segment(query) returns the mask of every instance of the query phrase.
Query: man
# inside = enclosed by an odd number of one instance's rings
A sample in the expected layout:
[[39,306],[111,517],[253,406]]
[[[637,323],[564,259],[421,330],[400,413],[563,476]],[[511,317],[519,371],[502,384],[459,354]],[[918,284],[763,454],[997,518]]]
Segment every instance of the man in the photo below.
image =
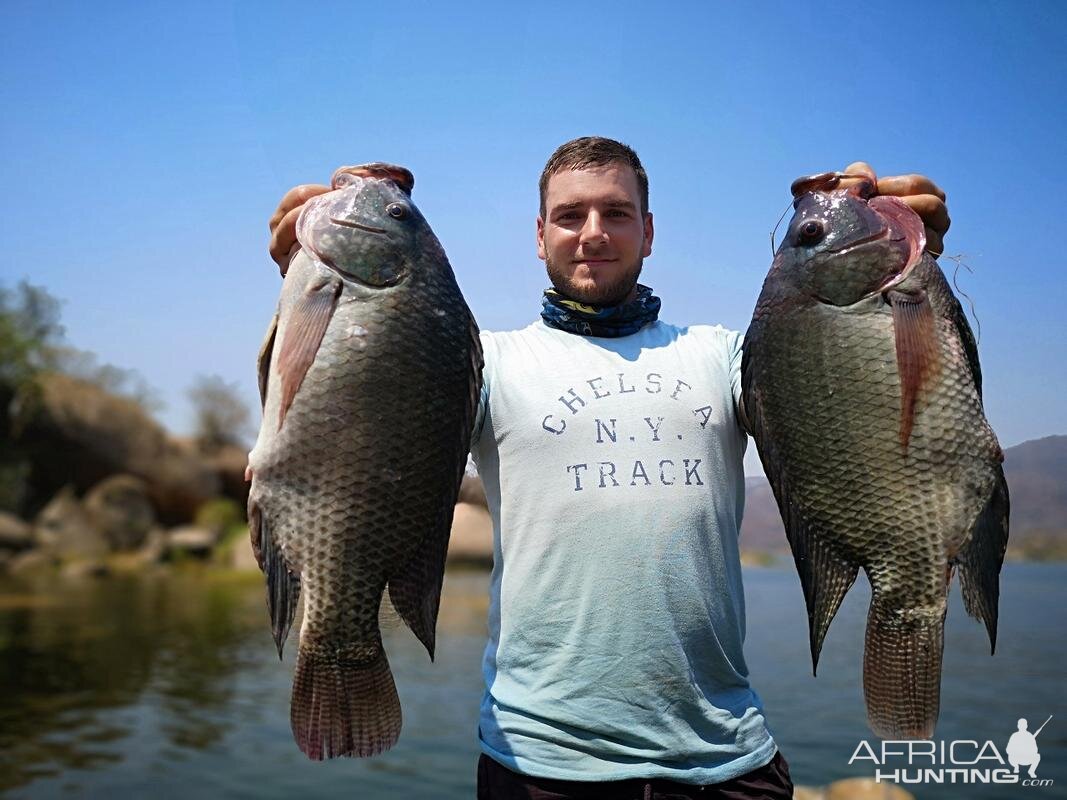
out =
[[[633,150],[613,140],[586,136],[564,144],[550,157],[541,178],[536,247],[553,287],[545,293],[541,318],[521,331],[483,334],[485,384],[472,446],[495,523],[488,644],[483,663],[486,685],[479,721],[478,798],[792,797],[788,768],[765,724],[761,701],[748,682],[743,654],[744,608],[738,540],[744,497],[742,460],[747,439],[734,410],[740,391],[741,334],[710,326],[679,328],[658,320],[659,299],[637,282],[655,237],[645,172]],[[948,220],[940,190],[923,177],[881,180],[879,190],[904,196],[931,226],[930,239],[937,251]],[[284,270],[295,242],[295,221],[302,203],[328,187],[302,185],[287,193],[272,220],[272,255]],[[868,166],[855,163],[848,171],[874,178]]]

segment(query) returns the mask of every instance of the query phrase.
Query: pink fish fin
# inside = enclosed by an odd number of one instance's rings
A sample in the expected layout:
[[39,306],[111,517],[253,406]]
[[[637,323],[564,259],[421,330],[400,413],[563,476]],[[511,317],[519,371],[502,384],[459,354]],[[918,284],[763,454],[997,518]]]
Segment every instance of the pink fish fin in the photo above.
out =
[[955,558],[965,607],[969,615],[985,624],[991,647],[991,655],[995,650],[997,631],[999,595],[999,575],[1005,554],[1008,538],[1010,505],[1008,487],[1000,464],[995,467],[996,482],[988,502],[976,521],[965,544]]
[[267,604],[272,626],[272,632],[280,658],[293,621],[300,593],[300,575],[289,568],[277,542],[273,538],[269,518],[250,495],[248,514],[252,547],[258,563],[266,578],[267,588]]
[[270,366],[276,337],[279,315],[275,313],[272,318],[257,358],[258,385],[261,399],[261,406],[265,408],[268,387]]
[[891,290],[887,294],[892,311],[898,372],[901,390],[901,416],[899,428],[899,438],[902,448],[906,453],[914,423],[917,402],[922,389],[937,376],[940,366],[937,326],[933,311],[924,291],[913,293]]
[[314,760],[344,756],[370,757],[391,748],[398,739],[402,724],[401,708],[393,677],[379,637],[378,642],[326,646],[302,643],[298,653],[291,699],[291,726],[295,741],[308,758]]
[[947,602],[939,610],[930,608],[907,609],[894,606],[875,589],[869,611],[865,640],[863,682],[868,721],[872,731],[884,740],[927,739],[933,735],[939,712],[944,620]]
[[343,286],[342,281],[334,276],[314,275],[300,298],[293,306],[288,317],[285,334],[277,361],[277,370],[281,380],[281,402],[279,412],[278,429],[281,429],[285,417],[316,355],[335,308]]
[[925,228],[921,217],[899,198],[892,196],[877,196],[868,201],[868,206],[874,209],[889,222],[891,230],[890,236],[895,239],[902,238],[907,241],[909,248],[909,258],[902,272],[906,273],[914,267],[922,258],[926,243]]

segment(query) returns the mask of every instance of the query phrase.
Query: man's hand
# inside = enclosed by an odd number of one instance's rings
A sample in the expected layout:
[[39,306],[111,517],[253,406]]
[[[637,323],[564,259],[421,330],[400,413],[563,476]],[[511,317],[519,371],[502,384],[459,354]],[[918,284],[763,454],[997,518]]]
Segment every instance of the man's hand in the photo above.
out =
[[306,184],[291,188],[283,197],[269,222],[271,237],[269,251],[272,258],[279,266],[282,276],[286,274],[290,262],[298,247],[296,232],[296,223],[303,205],[311,198],[332,190],[328,185]]
[[[927,177],[915,174],[878,178],[870,165],[864,162],[853,162],[842,172],[852,175],[864,175],[877,186],[877,194],[897,196],[917,213],[923,220],[926,231],[926,250],[936,257],[943,253],[943,239],[950,226],[950,220],[947,209],[945,193]],[[863,178],[842,178],[840,186],[847,186]]]

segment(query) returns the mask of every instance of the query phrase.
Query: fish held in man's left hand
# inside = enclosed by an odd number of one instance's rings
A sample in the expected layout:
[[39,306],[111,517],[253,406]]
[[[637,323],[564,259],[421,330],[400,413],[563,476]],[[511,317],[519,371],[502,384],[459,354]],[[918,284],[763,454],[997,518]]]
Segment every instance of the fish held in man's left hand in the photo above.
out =
[[873,181],[858,180],[841,189],[831,174],[795,183],[795,214],[762,289],[744,344],[741,414],[756,443],[783,518],[807,602],[814,667],[827,629],[861,566],[873,586],[864,654],[864,690],[871,729],[884,738],[929,738],[939,713],[943,627],[950,576],[958,570],[966,610],[984,623],[995,647],[1000,570],[1007,542],[1009,504],[999,444],[983,413],[977,346],[961,307],[925,246],[923,222],[906,204],[893,197],[876,196]]

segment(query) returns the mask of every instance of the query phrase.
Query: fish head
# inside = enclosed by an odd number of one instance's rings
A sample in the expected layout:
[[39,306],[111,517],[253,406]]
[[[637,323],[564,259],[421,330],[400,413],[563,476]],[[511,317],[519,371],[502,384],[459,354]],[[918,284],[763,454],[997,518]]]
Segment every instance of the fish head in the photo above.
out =
[[[794,202],[794,214],[782,244],[776,255],[776,267],[781,273],[780,278],[817,301],[837,306],[851,305],[884,291],[903,280],[921,258],[926,239],[921,218],[896,197],[874,196],[874,185],[865,181],[846,189],[814,189],[801,192]],[[793,188],[805,186],[799,180]]]
[[301,245],[320,261],[344,276],[371,287],[380,288],[398,285],[410,273],[420,240],[430,228],[410,198],[414,180],[409,170],[392,165],[376,163],[338,169],[332,179],[332,191],[313,198],[306,203],[297,223],[297,236]]

